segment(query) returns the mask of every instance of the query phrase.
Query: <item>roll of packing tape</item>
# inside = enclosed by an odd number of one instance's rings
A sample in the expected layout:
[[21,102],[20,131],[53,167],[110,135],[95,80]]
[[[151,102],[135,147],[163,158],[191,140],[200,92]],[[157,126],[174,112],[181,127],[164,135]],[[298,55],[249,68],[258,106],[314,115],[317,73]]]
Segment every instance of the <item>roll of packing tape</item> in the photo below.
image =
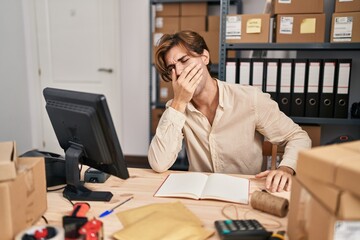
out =
[[48,236],[50,237],[45,237],[41,239],[54,240],[63,240],[65,239],[64,230],[62,227],[45,225],[43,226],[34,226],[27,229],[23,231],[16,235],[15,240],[21,240],[28,235],[29,236],[34,236],[38,231],[38,233],[41,232],[46,229],[48,231],[49,235]]
[[281,197],[275,196],[267,192],[261,191],[255,191],[251,196],[251,202],[250,200],[251,205],[253,208],[273,215],[281,217],[285,217],[287,214],[289,207],[289,201],[286,199]]

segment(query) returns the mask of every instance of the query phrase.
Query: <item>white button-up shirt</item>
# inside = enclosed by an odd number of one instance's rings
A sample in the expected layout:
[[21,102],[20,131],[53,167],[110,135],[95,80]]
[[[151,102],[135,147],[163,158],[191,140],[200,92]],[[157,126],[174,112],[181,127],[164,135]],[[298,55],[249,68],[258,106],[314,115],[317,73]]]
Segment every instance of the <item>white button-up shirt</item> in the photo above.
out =
[[[219,92],[219,103],[212,126],[204,115],[194,107],[192,103],[188,103],[185,113],[181,113],[170,107],[165,110],[159,122],[156,133],[151,142],[148,153],[149,164],[155,171],[162,172],[168,170],[176,160],[184,141],[188,158],[190,171],[214,172],[246,174],[256,174],[261,172],[263,165],[262,147],[263,135],[273,144],[286,144],[285,151],[280,166],[287,166],[295,170],[298,150],[311,147],[311,141],[306,132],[283,113],[279,109],[277,103],[271,99],[269,94],[262,92],[255,87],[236,84],[231,84],[217,80]],[[168,107],[172,100],[167,103]]]

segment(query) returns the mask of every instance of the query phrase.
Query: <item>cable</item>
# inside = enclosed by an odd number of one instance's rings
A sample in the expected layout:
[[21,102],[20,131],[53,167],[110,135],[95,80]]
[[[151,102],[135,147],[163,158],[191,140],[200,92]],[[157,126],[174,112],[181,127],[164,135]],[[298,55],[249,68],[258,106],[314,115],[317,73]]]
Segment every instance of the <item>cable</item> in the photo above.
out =
[[[268,221],[271,223],[262,223],[263,226],[268,228],[277,229],[283,228],[282,223],[274,219],[268,217],[260,212],[256,211],[244,210],[234,204],[227,204],[222,208],[221,212],[224,217],[228,219],[236,220],[245,219],[254,219],[248,217],[249,213],[252,214],[259,216],[263,219]],[[233,214],[234,216],[235,214],[235,218],[230,216],[226,212],[228,208],[232,208]],[[243,212],[242,217],[240,216],[239,211]]]

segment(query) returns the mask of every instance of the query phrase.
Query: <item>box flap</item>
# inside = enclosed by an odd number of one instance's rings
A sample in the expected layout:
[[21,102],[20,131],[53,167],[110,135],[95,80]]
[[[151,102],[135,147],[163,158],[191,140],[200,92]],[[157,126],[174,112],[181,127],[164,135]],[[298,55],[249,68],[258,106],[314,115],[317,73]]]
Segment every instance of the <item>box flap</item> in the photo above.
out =
[[300,177],[303,175],[315,179],[324,183],[335,185],[340,188],[354,193],[360,196],[360,190],[357,183],[360,183],[360,154],[357,152],[360,147],[360,140],[351,144],[337,144],[323,147],[319,147],[308,150],[300,151],[297,166],[297,173]]
[[9,141],[7,142],[0,142],[0,164],[4,162],[11,161],[15,161],[16,159],[16,145],[14,141]]
[[341,219],[348,220],[360,220],[360,198],[357,197],[348,192],[344,192],[341,196],[340,204],[338,213],[338,217]]
[[351,150],[360,154],[360,141],[350,141],[352,142],[341,143],[341,147]]
[[331,146],[319,147],[308,150],[303,150],[299,152],[297,167],[297,175],[306,175],[323,182],[328,183],[335,184],[335,178],[336,168],[343,162],[345,158],[349,158],[349,155],[354,154],[349,150],[341,148],[337,145],[333,145]]
[[5,181],[14,179],[16,176],[16,157],[17,159],[16,150],[16,146],[15,142],[11,141],[7,142],[0,142],[0,181]]
[[333,185],[329,184],[323,183],[307,176],[305,175],[297,175],[298,179],[307,190],[310,193],[331,212],[336,215],[339,205],[340,197],[341,193],[341,189],[338,188]]
[[360,181],[360,153],[356,154],[348,159],[345,160],[347,161],[342,162],[341,167],[338,168],[336,174],[335,185],[351,192],[355,194],[359,197],[360,197],[360,189],[359,185]]

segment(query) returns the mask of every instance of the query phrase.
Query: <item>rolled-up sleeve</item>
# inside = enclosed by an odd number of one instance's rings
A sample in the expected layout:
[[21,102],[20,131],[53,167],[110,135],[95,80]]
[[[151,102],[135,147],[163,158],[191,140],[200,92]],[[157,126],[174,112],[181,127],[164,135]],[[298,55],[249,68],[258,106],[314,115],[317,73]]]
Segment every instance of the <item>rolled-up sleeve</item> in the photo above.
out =
[[148,152],[148,160],[150,165],[153,170],[159,172],[163,172],[169,169],[177,159],[178,154],[181,150],[182,146],[183,135],[182,130],[184,126],[185,122],[185,116],[183,113],[179,112],[169,106],[164,112],[161,117],[154,136],[150,144]]

